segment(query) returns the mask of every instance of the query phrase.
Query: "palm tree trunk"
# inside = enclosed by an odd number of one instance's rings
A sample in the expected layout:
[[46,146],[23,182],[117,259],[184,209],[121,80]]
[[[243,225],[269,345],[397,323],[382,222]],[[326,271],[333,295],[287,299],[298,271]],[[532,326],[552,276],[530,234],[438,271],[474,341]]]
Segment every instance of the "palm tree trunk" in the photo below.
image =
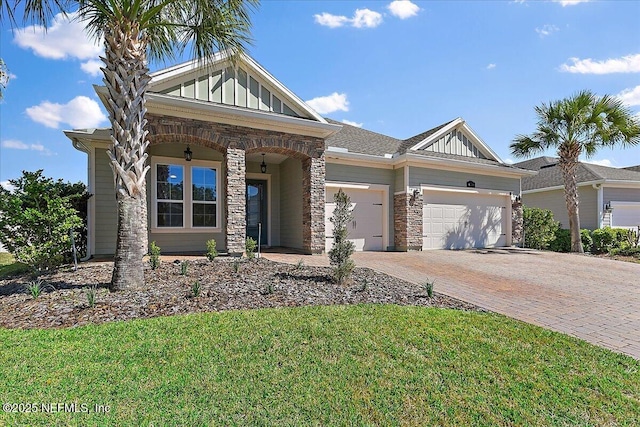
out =
[[147,224],[146,175],[149,169],[146,164],[148,142],[146,138],[148,131],[145,130],[146,120],[145,92],[150,79],[146,62],[146,49],[147,45],[136,24],[131,22],[116,22],[105,30],[104,82],[111,95],[107,107],[112,128],[112,145],[107,153],[110,157],[118,206],[118,229],[116,250],[111,287],[114,291],[144,286],[144,267],[143,258],[147,252],[148,241]]
[[583,253],[584,251],[581,240],[580,230],[579,207],[579,199],[576,174],[579,161],[580,147],[575,144],[561,147],[559,151],[560,158],[559,163],[563,177],[565,192],[565,200],[568,214],[571,239],[571,252]]

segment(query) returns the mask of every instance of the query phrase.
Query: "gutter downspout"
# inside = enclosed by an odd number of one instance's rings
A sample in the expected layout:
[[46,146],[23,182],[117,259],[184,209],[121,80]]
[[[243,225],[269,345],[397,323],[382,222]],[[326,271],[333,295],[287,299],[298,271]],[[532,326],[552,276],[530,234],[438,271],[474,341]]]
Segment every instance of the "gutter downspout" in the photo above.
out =
[[[87,253],[85,257],[80,259],[81,262],[85,262],[92,258],[93,247],[92,246],[92,239],[94,222],[93,215],[93,204],[90,199],[87,202]],[[92,194],[91,200],[94,198],[92,176],[92,171],[91,150],[76,138],[72,138],[72,145],[79,151],[86,153],[88,157],[87,165],[88,182],[87,191]]]

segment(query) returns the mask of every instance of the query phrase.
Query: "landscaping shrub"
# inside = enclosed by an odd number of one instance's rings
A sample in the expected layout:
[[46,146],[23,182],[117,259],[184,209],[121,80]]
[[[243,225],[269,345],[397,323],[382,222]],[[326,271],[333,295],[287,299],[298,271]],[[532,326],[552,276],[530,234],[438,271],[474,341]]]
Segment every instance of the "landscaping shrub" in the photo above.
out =
[[[84,184],[65,184],[60,180],[56,182],[42,175],[42,169],[35,172],[23,171],[23,177],[9,181],[14,188],[11,192],[0,186],[0,241],[5,248],[12,253],[17,261],[29,266],[34,270],[39,271],[60,265],[64,262],[72,259],[72,235],[81,254],[86,253],[86,223],[78,216],[78,212],[73,205],[85,205],[89,196],[84,189]],[[81,236],[83,229],[85,234],[84,243]]]
[[[549,243],[548,248],[549,250],[557,252],[570,252],[571,248],[571,241],[570,230],[558,228],[555,233],[555,239]],[[590,230],[584,229],[580,230],[582,244],[585,252],[590,252],[592,247],[593,243]]]
[[341,188],[334,196],[335,208],[330,220],[333,224],[334,228],[333,233],[334,239],[332,248],[329,252],[330,262],[334,269],[334,280],[339,284],[343,284],[348,281],[352,272],[355,267],[355,263],[350,258],[355,251],[355,247],[354,243],[348,240],[348,235],[347,224],[354,220],[351,204],[349,196],[345,194]]
[[155,241],[153,241],[150,246],[150,257],[149,262],[152,269],[154,270],[158,268],[160,264],[160,260],[161,250],[159,246],[157,245]]
[[593,239],[591,235],[591,231],[586,229],[581,229],[580,234],[581,232],[581,239],[584,251],[586,252],[590,252],[592,251],[593,243]]
[[592,233],[593,245],[592,251],[595,253],[606,253],[615,247],[615,243],[617,238],[618,233],[610,227],[606,227],[594,230]]
[[213,261],[218,255],[218,253],[216,247],[216,243],[215,239],[211,239],[206,242],[207,251],[206,256],[209,260]]
[[525,247],[536,249],[547,249],[549,245],[556,237],[556,233],[560,224],[553,219],[553,213],[549,210],[544,209],[527,207],[523,207],[523,224],[525,243]]
[[247,258],[252,259],[255,257],[255,253],[257,248],[257,241],[251,237],[247,237],[246,240],[245,247]]

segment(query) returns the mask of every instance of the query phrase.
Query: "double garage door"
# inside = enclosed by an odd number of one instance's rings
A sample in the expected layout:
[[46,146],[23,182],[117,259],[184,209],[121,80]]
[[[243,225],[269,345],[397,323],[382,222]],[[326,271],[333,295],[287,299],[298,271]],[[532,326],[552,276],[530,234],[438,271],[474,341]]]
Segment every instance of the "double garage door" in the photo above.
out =
[[460,192],[432,191],[424,191],[423,220],[423,249],[453,249],[498,247],[507,245],[507,223],[509,211],[510,196],[506,195],[483,194]]
[[[350,197],[353,208],[354,220],[348,224],[348,232],[349,240],[353,242],[357,251],[383,251],[383,200],[384,192],[369,189],[343,188],[343,191]],[[330,220],[335,209],[334,196],[338,191],[339,187],[326,187],[325,223],[326,249],[327,253],[332,248],[333,242],[333,224]]]

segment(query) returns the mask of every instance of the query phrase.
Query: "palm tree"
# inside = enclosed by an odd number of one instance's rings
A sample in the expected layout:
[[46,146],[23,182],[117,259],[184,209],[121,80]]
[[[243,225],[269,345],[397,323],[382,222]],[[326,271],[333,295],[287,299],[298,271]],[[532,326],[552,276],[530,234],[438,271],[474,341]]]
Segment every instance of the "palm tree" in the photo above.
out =
[[[147,137],[145,95],[150,78],[146,60],[163,60],[190,49],[194,57],[205,61],[217,51],[226,51],[234,58],[243,52],[246,44],[250,43],[250,10],[259,4],[258,0],[17,0],[16,7],[24,1],[24,18],[44,26],[56,10],[66,13],[77,8],[77,18],[86,24],[86,29],[91,36],[104,39],[105,53],[103,60],[104,81],[109,93],[107,108],[112,128],[111,145],[108,151],[114,176],[118,213],[118,228],[117,243],[111,287],[115,290],[144,286],[143,259],[148,246],[146,192],[145,180],[149,167],[146,163],[148,142]],[[15,9],[11,10],[5,0],[0,7],[11,21],[15,15]]]
[[627,147],[640,143],[640,120],[634,117],[618,98],[607,95],[600,97],[586,90],[565,99],[534,107],[538,119],[536,131],[530,135],[517,135],[510,147],[513,156],[525,157],[542,152],[550,148],[556,148],[564,183],[565,199],[568,213],[572,252],[584,252],[580,235],[579,206],[576,171],[579,163],[579,156],[584,153],[588,157],[593,156],[600,148],[618,146]]

